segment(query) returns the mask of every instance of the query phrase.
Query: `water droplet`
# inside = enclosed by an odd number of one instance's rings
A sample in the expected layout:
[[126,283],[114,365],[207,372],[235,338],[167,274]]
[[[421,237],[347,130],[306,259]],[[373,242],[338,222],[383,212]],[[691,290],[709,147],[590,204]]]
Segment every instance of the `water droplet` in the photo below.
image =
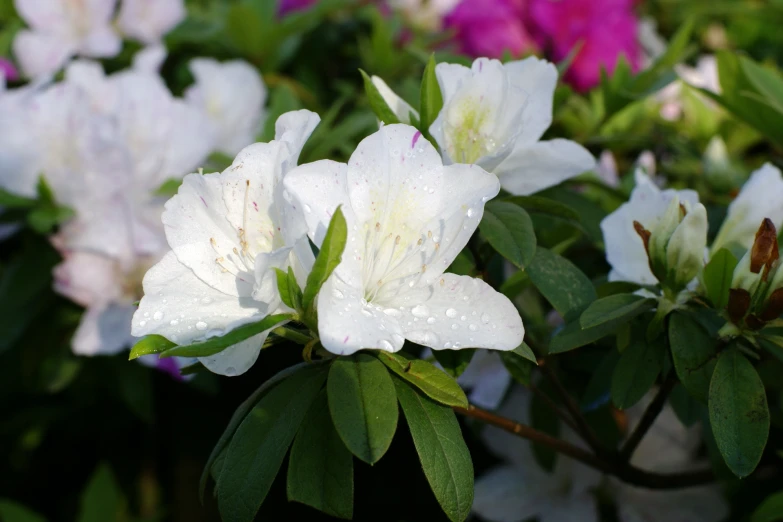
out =
[[338,299],[342,299],[344,298],[344,294],[338,289],[334,288],[332,291],[332,295],[336,298]]
[[429,317],[427,320],[427,323],[430,324],[434,324],[436,321],[437,320],[433,317]]
[[456,317],[458,312],[454,309],[452,308],[450,308],[446,310],[445,315],[450,318],[452,318]]
[[486,324],[489,323],[490,319],[489,315],[485,313],[483,315],[482,313],[481,319],[482,323]]
[[207,329],[208,325],[206,322],[202,321],[198,321],[195,326],[198,330],[202,331]]
[[477,325],[473,324],[470,324],[469,327],[470,330],[473,331],[477,331],[478,328]]
[[364,315],[368,317],[372,317],[372,313],[369,311],[365,309],[362,309],[361,312]]
[[455,342],[454,344],[454,348],[458,348],[461,347],[461,342]]
[[464,315],[459,318],[463,321],[467,320],[466,319],[466,315],[465,317]]
[[382,311],[387,315],[393,317],[399,317],[403,314],[398,310],[393,308],[389,308]]
[[426,332],[424,335],[424,343],[428,345],[433,345],[437,344],[439,340],[437,335],[431,332]]
[[474,216],[475,215],[475,211],[473,208],[469,208],[467,211],[467,217],[470,218]]
[[311,207],[309,205],[305,204],[304,207],[305,212],[307,213],[311,213],[312,211]]
[[394,351],[394,347],[392,343],[385,339],[380,341],[380,348],[387,351],[392,352]]
[[447,349],[452,347],[452,343],[447,341],[447,342],[444,343],[443,347]]
[[423,305],[416,305],[411,311],[412,314],[416,317],[425,317],[429,315],[429,311],[427,307]]
[[204,304],[208,304],[212,303],[212,298],[208,297],[203,297],[201,300],[202,303]]
[[147,323],[147,321],[145,320],[143,320],[139,322],[139,325],[140,327],[144,327]]
[[179,320],[175,319],[172,319],[169,324],[172,326],[175,326],[179,324]]
[[142,315],[146,318],[149,318],[150,315],[149,312],[146,312]]
[[459,327],[459,325],[455,323],[451,325],[451,329],[454,330],[458,329]]
[[153,319],[157,321],[161,320],[162,319],[164,314],[162,312],[158,311],[156,311],[153,315]]

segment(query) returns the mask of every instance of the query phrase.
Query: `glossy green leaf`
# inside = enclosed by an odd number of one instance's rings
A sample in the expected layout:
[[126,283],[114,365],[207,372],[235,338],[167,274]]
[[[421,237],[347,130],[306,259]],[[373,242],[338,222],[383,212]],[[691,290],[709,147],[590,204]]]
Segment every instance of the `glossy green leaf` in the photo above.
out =
[[620,409],[626,409],[636,404],[654,385],[661,369],[663,346],[657,342],[649,342],[643,337],[634,340],[621,355],[614,370],[611,385],[611,395],[613,403]]
[[671,352],[675,370],[682,384],[694,398],[703,403],[707,402],[708,394],[717,356],[717,341],[705,329],[686,314],[676,312],[670,315],[668,333]]
[[7,208],[31,208],[35,206],[37,202],[37,199],[19,196],[0,188],[0,206]]
[[580,223],[580,218],[579,213],[567,205],[556,200],[540,196],[510,196],[503,200],[517,205],[529,212],[538,213],[565,220]]
[[396,374],[416,387],[428,396],[437,402],[451,406],[468,407],[468,401],[464,392],[455,379],[428,362],[420,359],[410,358],[399,352],[393,353],[379,351],[375,354],[384,364]]
[[682,424],[688,427],[692,426],[700,420],[704,413],[704,406],[693,398],[687,390],[682,384],[677,384],[672,391],[670,395],[669,401],[675,413]]
[[169,198],[177,194],[178,190],[182,183],[182,180],[178,178],[167,178],[152,194],[159,197],[164,197]]
[[632,294],[616,294],[603,298],[599,299],[590,304],[580,317],[580,323],[583,329],[595,327],[605,323],[616,322],[620,321],[627,322],[644,312],[653,308],[656,304],[657,300],[643,297]]
[[595,290],[591,282],[584,273],[568,260],[544,248],[538,247],[532,261],[526,270],[533,284],[558,312],[568,320],[574,315],[580,312],[596,299]]
[[499,351],[499,355],[502,362],[505,367],[516,381],[526,386],[530,386],[532,372],[536,365],[528,359],[520,355],[514,351]]
[[290,454],[287,479],[287,490],[288,500],[303,503],[330,515],[351,520],[353,513],[353,456],[345,446],[335,429],[329,411],[327,395],[325,389],[313,403],[295,438]]
[[[552,410],[548,403],[542,399],[541,394],[537,393],[531,396],[528,413],[531,427],[539,431],[556,438],[560,438],[562,429],[561,422],[557,415],[553,414]],[[540,467],[548,472],[553,472],[558,456],[554,449],[544,444],[533,442],[531,446],[533,456],[536,462]],[[541,383],[540,390],[544,393],[551,397],[555,396],[554,391],[548,383]]]
[[321,287],[341,261],[347,238],[347,225],[342,210],[338,206],[331,219],[319,252],[312,269],[307,279],[302,299],[302,305],[305,310],[311,310],[314,305],[314,300]]
[[770,417],[764,385],[752,364],[737,349],[729,349],[720,353],[710,384],[708,405],[710,422],[718,448],[730,470],[740,478],[747,476],[757,467],[764,450],[770,429]]
[[157,354],[178,346],[161,335],[147,335],[135,343],[130,352],[128,360],[133,360],[144,355]]
[[377,358],[370,354],[360,353],[353,356],[339,358],[332,364],[327,385],[329,406],[335,427],[346,446],[357,457],[370,464],[377,462],[389,448],[397,427],[398,415],[394,385],[387,369]]
[[459,377],[467,368],[477,349],[461,349],[459,350],[433,350],[432,353],[434,357],[441,366],[445,372],[455,378]]
[[282,270],[276,267],[274,267],[276,278],[277,286],[280,297],[284,304],[290,308],[295,309],[294,303],[291,297],[289,290],[288,274]]
[[0,498],[0,519],[4,522],[46,522],[46,518],[26,507],[9,499]]
[[616,321],[609,322],[587,329],[582,329],[578,321],[574,321],[567,324],[553,337],[549,347],[548,353],[552,354],[566,352],[594,342],[613,334],[625,323]]
[[606,404],[611,399],[611,389],[612,377],[620,356],[615,350],[610,350],[603,358],[596,368],[591,373],[590,379],[587,384],[580,400],[580,406],[583,411],[592,411]]
[[[204,357],[213,355],[221,352],[229,347],[250,338],[267,330],[274,328],[282,323],[292,319],[292,314],[278,314],[265,317],[260,321],[244,325],[232,330],[225,335],[218,337],[213,337],[206,340],[186,345],[176,346],[168,349],[160,353],[159,357],[163,358],[175,356],[184,357]],[[262,348],[259,343],[259,350]]]
[[511,352],[515,354],[537,365],[538,365],[537,359],[535,354],[532,350],[527,344],[523,342],[523,343]]
[[750,518],[750,522],[780,522],[783,518],[783,491],[780,491],[769,496],[755,509]]
[[365,92],[367,96],[370,106],[377,118],[385,124],[391,124],[400,123],[399,119],[394,112],[389,106],[368,75],[360,68],[360,72],[363,78]]
[[764,101],[771,107],[778,111],[779,115],[783,118],[783,79],[779,71],[759,65],[747,57],[741,56],[739,60],[741,68],[747,79]]
[[327,377],[326,367],[312,366],[300,370],[283,380],[262,397],[240,424],[229,444],[217,485],[218,506],[222,519],[237,522],[251,522],[271,487],[288,449],[305,416]]
[[450,407],[441,405],[420,394],[413,388],[400,379],[394,379],[398,398],[406,419],[425,475],[435,496],[446,515],[453,522],[462,522],[469,516],[474,494],[474,472],[470,453],[465,443],[457,420],[454,413]]
[[714,254],[703,270],[702,280],[705,288],[706,296],[715,308],[722,309],[727,307],[730,288],[734,270],[738,262],[735,256],[727,248],[723,248]]
[[285,369],[279,372],[267,380],[248,397],[237,409],[232,416],[226,428],[211,453],[206,463],[199,482],[199,492],[200,498],[203,504],[203,497],[210,471],[213,465],[220,455],[225,455],[224,451],[228,445],[237,429],[242,422],[251,410],[268,391],[288,377],[301,370],[309,366],[317,367],[324,365],[327,361],[320,361],[311,363],[303,362]]
[[105,522],[111,520],[122,520],[127,517],[126,506],[122,493],[110,468],[106,463],[101,463],[95,470],[81,495],[80,514],[76,517],[77,522]]
[[503,201],[492,201],[485,206],[484,214],[480,224],[480,231],[496,251],[520,269],[524,269],[531,263],[536,252],[536,238],[532,222],[528,214],[519,206]]
[[425,136],[429,137],[429,128],[435,120],[443,107],[443,100],[440,88],[435,72],[436,62],[432,53],[428,61],[423,74],[420,91],[420,129]]

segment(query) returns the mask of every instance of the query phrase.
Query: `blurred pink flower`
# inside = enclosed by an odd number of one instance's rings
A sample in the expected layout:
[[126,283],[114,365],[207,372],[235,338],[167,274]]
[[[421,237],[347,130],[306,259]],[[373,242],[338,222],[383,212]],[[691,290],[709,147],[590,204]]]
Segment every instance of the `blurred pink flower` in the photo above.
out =
[[5,58],[0,58],[0,74],[2,74],[7,81],[15,81],[19,79],[19,75],[18,71],[14,65],[11,61]]
[[637,40],[638,30],[638,20],[633,11],[634,0],[529,0],[528,20],[530,28],[535,31],[540,44],[549,48],[554,60],[563,60],[575,46],[582,41],[582,47],[571,66],[565,78],[577,89],[583,91],[590,89],[599,83],[601,66],[605,67],[611,75],[620,55],[624,54],[636,72],[641,64],[641,51]]
[[278,15],[283,16],[292,12],[297,11],[304,10],[309,8],[318,1],[316,0],[281,0],[278,7]]
[[536,44],[525,28],[522,13],[526,0],[462,0],[444,19],[444,28],[456,30],[455,39],[459,46],[459,52],[475,57],[501,58],[505,51],[510,51],[514,57],[536,49]]

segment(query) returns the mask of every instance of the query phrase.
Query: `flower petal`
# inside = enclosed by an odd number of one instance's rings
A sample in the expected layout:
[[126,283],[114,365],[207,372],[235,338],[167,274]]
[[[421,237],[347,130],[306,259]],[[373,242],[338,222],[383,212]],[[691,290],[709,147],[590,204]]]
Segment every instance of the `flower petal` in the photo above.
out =
[[377,76],[370,77],[373,84],[379,92],[386,103],[401,123],[407,124],[411,124],[411,113],[418,119],[420,114],[404,100],[399,96],[386,84],[384,80]]
[[60,39],[50,34],[26,30],[21,30],[16,34],[13,44],[13,50],[23,72],[28,78],[35,78],[56,72],[76,50],[76,46],[69,42]]
[[528,147],[515,148],[511,153],[494,171],[498,176],[504,189],[516,195],[529,195],[558,184],[593,168],[596,162],[593,156],[582,146],[572,141],[560,139],[535,143]]
[[265,341],[271,329],[263,332],[226,349],[221,352],[211,356],[198,358],[199,361],[208,369],[214,373],[226,376],[235,376],[243,374],[254,364],[258,357]]
[[85,312],[71,342],[74,353],[81,355],[112,355],[129,348],[132,343],[133,338],[128,327],[135,308],[129,304],[109,304],[105,306],[89,307]]
[[[518,522],[540,516],[549,505],[547,492],[549,484],[546,476],[541,473],[532,478],[528,473],[529,469],[506,466],[501,466],[491,470],[476,480],[474,499],[472,510],[484,519],[493,522]],[[581,520],[581,518],[569,519],[561,520]]]
[[442,62],[436,65],[435,69],[436,77],[440,87],[444,105],[449,102],[454,95],[461,87],[464,81],[472,76],[471,69],[462,65]]
[[401,326],[396,318],[403,314],[397,309],[387,309],[367,304],[361,290],[345,282],[334,272],[322,287],[318,297],[318,327],[321,343],[330,352],[340,355],[348,355],[362,349],[379,349],[390,352],[400,351],[404,343]]
[[496,352],[487,350],[479,350],[474,355],[469,365],[457,380],[460,385],[470,390],[469,399],[471,403],[483,408],[496,409],[502,401],[511,382],[511,376]]
[[314,112],[302,109],[303,110],[291,111],[287,112],[278,117],[275,124],[275,140],[283,143],[288,147],[289,155],[283,163],[283,172],[287,172],[296,166],[301,152],[305,144],[312,133],[320,122],[320,116]]
[[179,262],[174,252],[168,252],[162,259],[146,273],[143,281],[144,295],[133,318],[132,334],[137,337],[157,333],[178,344],[188,344],[227,332],[241,325],[260,320],[269,312],[267,305],[247,297],[239,297],[220,292],[197,277],[191,269]]
[[591,493],[586,492],[576,495],[558,495],[551,499],[547,506],[543,509],[539,516],[539,522],[557,522],[568,521],[591,522],[599,522],[599,517],[598,508],[596,500]]
[[479,279],[451,274],[444,274],[439,281],[432,285],[432,293],[429,298],[414,304],[406,301],[406,295],[393,304],[407,308],[401,320],[406,338],[417,343],[435,349],[485,348],[501,350],[512,350],[521,344],[524,336],[524,328],[517,309],[508,298]]
[[151,44],[157,42],[169,31],[185,18],[186,12],[183,0],[122,0],[118,20],[118,25],[125,34],[146,44]]
[[621,483],[616,489],[619,522],[719,522],[726,519],[729,513],[728,506],[718,487],[712,486],[698,487],[668,492],[664,492],[632,487]]
[[534,57],[530,57],[523,60],[509,62],[504,65],[512,85],[516,86],[527,94],[526,104],[522,114],[522,129],[516,143],[516,147],[530,145],[538,141],[552,123],[552,111],[554,94],[558,77],[557,69],[551,62]]

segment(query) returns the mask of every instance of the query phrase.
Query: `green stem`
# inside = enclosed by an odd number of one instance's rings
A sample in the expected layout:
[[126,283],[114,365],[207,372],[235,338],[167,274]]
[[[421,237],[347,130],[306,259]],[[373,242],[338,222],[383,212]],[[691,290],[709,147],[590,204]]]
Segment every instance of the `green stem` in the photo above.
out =
[[311,341],[313,339],[309,336],[301,333],[292,329],[286,328],[284,325],[273,330],[271,332],[279,337],[284,338],[293,342],[304,345]]

